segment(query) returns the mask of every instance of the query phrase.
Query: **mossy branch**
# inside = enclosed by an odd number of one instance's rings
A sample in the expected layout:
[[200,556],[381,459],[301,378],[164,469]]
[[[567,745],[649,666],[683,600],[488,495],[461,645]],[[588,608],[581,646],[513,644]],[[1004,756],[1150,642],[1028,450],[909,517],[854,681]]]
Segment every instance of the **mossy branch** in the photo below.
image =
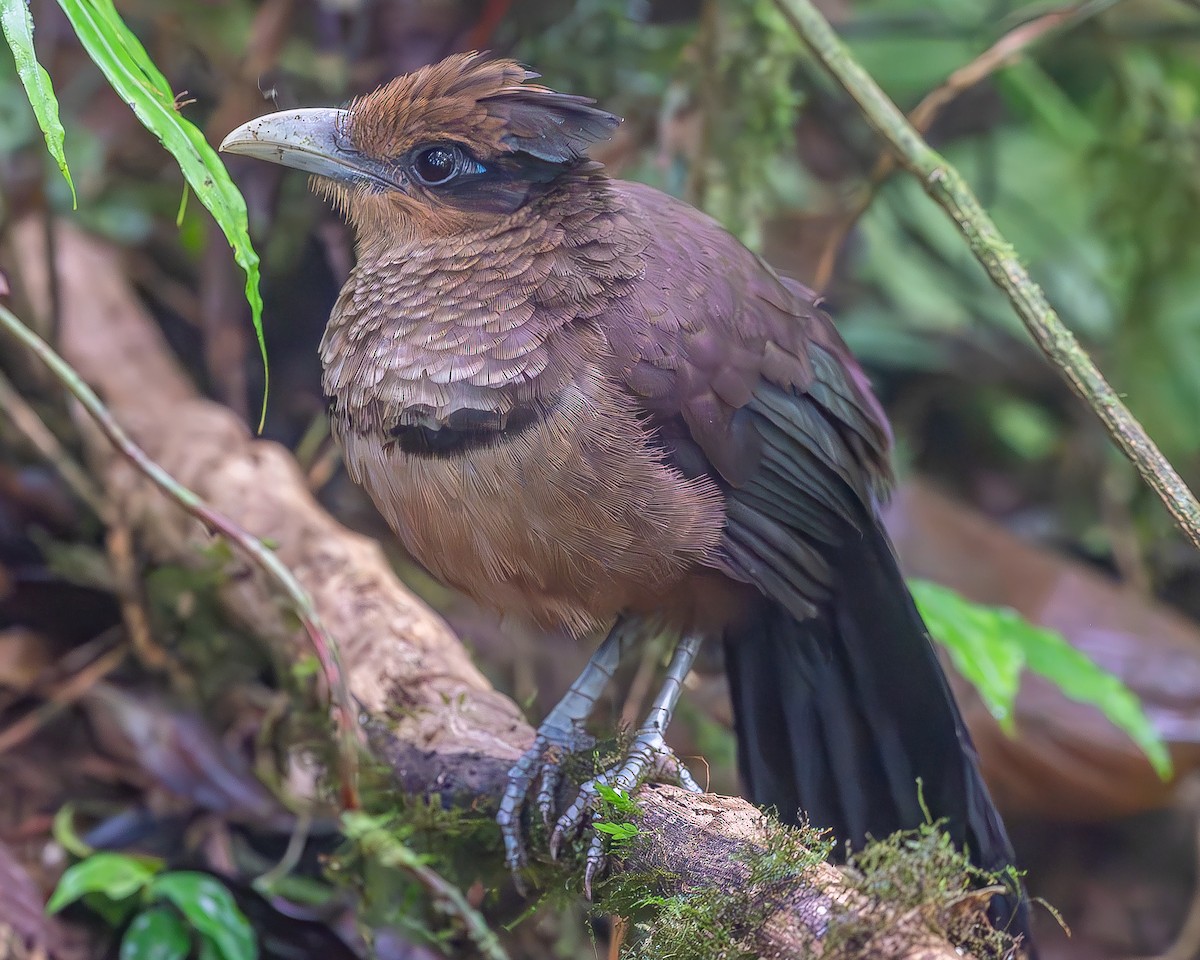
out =
[[1123,453],[1131,460],[1149,486],[1158,494],[1185,535],[1200,549],[1200,503],[1053,309],[1039,286],[1031,279],[1010,243],[1003,237],[960,173],[926,143],[911,123],[853,57],[811,0],[775,0],[776,5],[825,69],[857,103],[864,117],[889,145],[901,166],[920,179],[929,195],[953,218],[969,247],[994,282],[1004,291],[1035,341],[1067,381],[1072,390],[1092,408]]

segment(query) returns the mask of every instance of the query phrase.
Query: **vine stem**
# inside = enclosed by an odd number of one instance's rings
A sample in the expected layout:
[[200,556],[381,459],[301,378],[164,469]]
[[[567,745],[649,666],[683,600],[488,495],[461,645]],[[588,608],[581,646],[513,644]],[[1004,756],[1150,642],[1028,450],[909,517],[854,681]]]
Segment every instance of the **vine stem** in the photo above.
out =
[[863,116],[895,153],[897,162],[920,180],[928,194],[954,220],[972,252],[996,284],[1003,290],[1036,343],[1061,373],[1073,391],[1092,408],[1119,447],[1166,506],[1183,533],[1200,549],[1200,503],[1047,301],[1046,296],[1025,270],[1011,244],[1003,237],[960,173],[926,143],[920,134],[856,60],[811,0],[775,0],[775,4],[826,71],[856,102]]
[[337,644],[321,624],[316,609],[304,588],[272,550],[230,518],[216,510],[160,467],[129,435],[79,374],[42,339],[7,308],[0,304],[0,325],[38,357],[92,418],[114,448],[142,474],[192,516],[227,539],[285,593],[306,632],[322,670],[337,728],[337,762],[343,807],[354,810],[359,806],[357,786],[358,754],[361,735],[354,703],[348,690]]

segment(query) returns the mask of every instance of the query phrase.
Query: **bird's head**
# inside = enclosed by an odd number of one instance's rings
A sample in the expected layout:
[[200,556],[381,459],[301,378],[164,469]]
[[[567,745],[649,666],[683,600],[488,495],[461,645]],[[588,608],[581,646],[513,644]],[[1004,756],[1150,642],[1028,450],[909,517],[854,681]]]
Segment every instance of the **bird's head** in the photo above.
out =
[[488,220],[510,215],[549,182],[587,167],[586,147],[609,136],[620,119],[593,107],[590,99],[558,93],[529,81],[538,76],[511,60],[488,60],[474,53],[457,55],[394,80],[342,109],[295,109],[263,116],[232,131],[221,144],[222,151],[265,159],[314,174],[320,190],[332,198],[364,238],[450,235],[485,226]]

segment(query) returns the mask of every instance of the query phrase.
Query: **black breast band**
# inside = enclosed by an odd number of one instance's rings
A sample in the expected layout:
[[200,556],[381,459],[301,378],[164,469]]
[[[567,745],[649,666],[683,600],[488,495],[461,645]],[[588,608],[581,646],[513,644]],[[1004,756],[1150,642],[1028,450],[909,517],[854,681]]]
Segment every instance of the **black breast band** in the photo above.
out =
[[545,415],[546,411],[531,405],[522,405],[513,408],[503,416],[497,412],[472,409],[460,409],[451,414],[445,422],[436,425],[399,423],[388,431],[403,452],[414,456],[445,457],[485,447],[519,435],[532,427]]

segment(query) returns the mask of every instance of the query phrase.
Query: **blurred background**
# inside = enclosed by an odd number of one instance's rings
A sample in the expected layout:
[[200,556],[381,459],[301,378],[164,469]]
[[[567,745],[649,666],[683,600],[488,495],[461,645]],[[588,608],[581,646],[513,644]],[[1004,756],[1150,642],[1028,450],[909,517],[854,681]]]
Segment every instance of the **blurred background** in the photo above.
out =
[[[1028,338],[953,226],[910,176],[895,173],[853,105],[820,74],[770,0],[228,0],[121,0],[117,6],[212,144],[245,119],[277,108],[341,103],[396,75],[460,50],[485,49],[530,63],[552,87],[593,97],[626,121],[595,153],[613,175],[647,181],[711,212],[780,270],[816,287],[875,383],[895,426],[901,487],[887,518],[908,572],[1056,630],[1132,688],[1173,756],[1176,778],[1162,782],[1136,747],[1096,712],[1040,678],[1024,678],[1011,734],[1003,732],[966,683],[958,683],[989,779],[1012,828],[1031,892],[1051,903],[1074,933],[1068,940],[1049,911],[1039,911],[1044,957],[1200,956],[1195,771],[1200,759],[1200,556]],[[826,0],[820,5],[870,73],[966,177],[1059,312],[1194,490],[1200,480],[1200,5],[1182,0],[1085,0],[1068,4],[975,0]],[[0,882],[15,893],[0,908],[0,958],[38,939],[51,956],[115,956],[115,938],[81,912],[49,927],[37,907],[64,864],[62,806],[70,802],[92,845],[144,850],[227,877],[271,956],[361,956],[353,897],[321,882],[317,849],[299,872],[314,889],[264,898],[238,886],[288,834],[252,774],[280,705],[262,655],[194,603],[210,584],[117,550],[144,577],[155,640],[190,667],[191,677],[103,660],[121,629],[112,587],[120,572],[110,532],[0,415]],[[0,58],[0,268],[11,270],[17,220],[65,215],[118,246],[110,267],[128,278],[204,391],[253,421],[263,383],[243,283],[222,235],[196,201],[181,209],[179,170],[84,55],[57,3],[32,0],[38,55],[55,81],[79,206],[46,156],[41,135],[7,54]],[[573,679],[588,652],[566,642],[520,635],[440,588],[403,556],[364,495],[347,480],[328,437],[315,345],[353,258],[352,237],[296,173],[234,157],[227,164],[246,197],[260,255],[273,389],[264,434],[294,451],[323,503],[343,522],[381,539],[404,580],[453,624],[490,678],[538,719]],[[713,790],[737,791],[723,682],[715,671],[696,674],[673,732],[682,753],[704,757]],[[506,935],[515,957],[605,956],[609,925],[549,909]],[[73,429],[60,393],[8,340],[0,340],[0,372],[72,448]],[[374,943],[381,956],[426,956],[403,935],[379,936],[399,919],[380,918]],[[238,818],[207,798],[214,778],[238,795]],[[174,738],[158,753],[130,748],[150,728]],[[640,710],[636,697],[610,703],[608,720],[629,722]],[[656,663],[653,650],[633,671],[634,688]],[[250,853],[217,841],[250,832]]]

